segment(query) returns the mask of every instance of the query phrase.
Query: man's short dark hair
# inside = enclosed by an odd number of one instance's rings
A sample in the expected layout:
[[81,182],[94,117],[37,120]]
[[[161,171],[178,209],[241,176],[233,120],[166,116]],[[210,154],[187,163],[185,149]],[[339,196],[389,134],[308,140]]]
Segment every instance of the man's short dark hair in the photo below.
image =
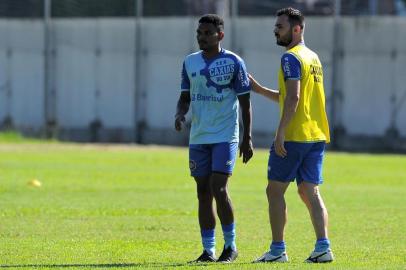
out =
[[208,23],[212,24],[216,27],[218,32],[224,31],[224,21],[219,15],[215,14],[206,14],[199,19],[199,24],[202,23]]
[[284,15],[288,16],[289,24],[290,22],[291,27],[298,25],[303,29],[304,27],[304,17],[302,13],[297,9],[295,9],[291,7],[286,7],[288,8],[285,8],[278,10],[276,14],[278,17],[282,15]]

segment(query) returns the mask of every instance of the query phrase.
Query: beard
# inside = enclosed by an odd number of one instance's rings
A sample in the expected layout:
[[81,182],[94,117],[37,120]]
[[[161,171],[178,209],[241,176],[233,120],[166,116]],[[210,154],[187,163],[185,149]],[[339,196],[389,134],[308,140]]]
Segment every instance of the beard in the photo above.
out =
[[292,34],[291,32],[287,34],[283,37],[279,36],[279,40],[277,37],[277,45],[281,46],[286,47],[291,43],[293,38],[292,39]]
[[199,48],[201,50],[206,51],[210,49],[210,47],[208,43],[206,42],[198,42]]

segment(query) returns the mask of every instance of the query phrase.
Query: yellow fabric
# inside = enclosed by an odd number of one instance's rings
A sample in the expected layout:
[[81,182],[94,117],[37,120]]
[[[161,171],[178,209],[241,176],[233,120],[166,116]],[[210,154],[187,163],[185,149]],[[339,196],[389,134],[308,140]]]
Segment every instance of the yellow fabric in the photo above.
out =
[[[300,97],[297,110],[286,129],[285,136],[285,141],[306,142],[323,141],[330,142],[330,136],[328,122],[325,105],[325,96],[323,82],[323,75],[322,66],[317,55],[303,44],[299,44],[286,52],[291,53],[301,62]],[[280,117],[282,115],[286,93],[286,86],[282,67],[280,67],[278,76],[280,96],[279,95]]]

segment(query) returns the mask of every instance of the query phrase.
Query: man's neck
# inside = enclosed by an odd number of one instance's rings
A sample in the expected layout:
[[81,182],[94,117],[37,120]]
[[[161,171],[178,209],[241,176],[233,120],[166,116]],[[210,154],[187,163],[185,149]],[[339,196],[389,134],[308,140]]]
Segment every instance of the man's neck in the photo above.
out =
[[294,40],[286,47],[286,50],[289,50],[294,47],[301,43],[304,43],[303,37],[298,38],[300,39]]
[[221,51],[221,47],[220,46],[216,48],[211,50],[203,51],[203,56],[207,59],[213,58],[214,57],[218,55]]

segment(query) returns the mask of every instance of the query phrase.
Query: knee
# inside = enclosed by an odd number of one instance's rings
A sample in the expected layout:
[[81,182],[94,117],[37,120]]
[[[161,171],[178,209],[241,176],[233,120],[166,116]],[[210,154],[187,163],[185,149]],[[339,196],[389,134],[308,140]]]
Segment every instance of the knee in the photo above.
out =
[[307,187],[303,185],[304,186],[300,185],[298,189],[298,192],[300,196],[304,202],[309,204],[309,206],[315,209],[318,208],[322,208],[324,207],[322,199],[320,193],[319,189],[317,186],[313,187]]
[[215,200],[222,199],[226,199],[228,197],[228,193],[227,188],[226,186],[218,185],[214,185],[212,186],[212,190],[213,196],[217,199]]
[[269,201],[273,199],[277,199],[282,197],[284,196],[283,191],[282,193],[279,189],[275,188],[272,188],[271,185],[268,184],[267,189],[266,187],[266,192],[268,200]]
[[207,201],[211,201],[213,196],[209,187],[207,186],[198,186],[197,189],[197,194],[198,200],[202,202]]
[[303,197],[310,201],[318,201],[320,198],[320,194],[319,190],[317,186],[311,187],[306,188],[305,186],[300,186],[298,190],[300,196],[303,198]]

